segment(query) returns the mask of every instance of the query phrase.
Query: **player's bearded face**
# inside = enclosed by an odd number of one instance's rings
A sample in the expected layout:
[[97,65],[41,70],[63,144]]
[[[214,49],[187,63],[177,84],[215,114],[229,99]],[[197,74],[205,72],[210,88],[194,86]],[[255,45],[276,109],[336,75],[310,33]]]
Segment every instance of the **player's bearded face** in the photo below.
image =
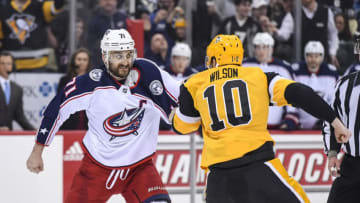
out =
[[120,78],[118,79],[125,79],[129,73],[132,65],[132,61],[134,56],[134,52],[132,51],[113,51],[115,52],[110,52],[109,59],[109,71],[115,76]]
[[310,72],[314,73],[318,71],[323,60],[323,58],[322,54],[316,53],[308,53],[306,56],[306,60],[307,66]]

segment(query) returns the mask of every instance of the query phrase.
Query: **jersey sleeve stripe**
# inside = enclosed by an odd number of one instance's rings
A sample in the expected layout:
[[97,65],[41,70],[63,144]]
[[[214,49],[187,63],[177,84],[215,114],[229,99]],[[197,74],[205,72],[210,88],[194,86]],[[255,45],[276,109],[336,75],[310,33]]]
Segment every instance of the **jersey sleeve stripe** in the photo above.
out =
[[177,114],[179,118],[184,122],[194,124],[192,123],[196,123],[200,121],[200,117],[193,117],[187,116],[181,113],[180,109],[178,107],[176,110],[176,116]]
[[269,85],[270,100],[271,102],[272,103],[278,106],[282,106],[288,104],[288,103],[285,97],[285,93],[286,87],[290,84],[295,82],[296,81],[289,80],[279,76],[275,76],[271,81]]
[[55,128],[56,128],[58,122],[60,118],[60,114],[59,114],[54,124],[51,129],[49,134],[48,135],[47,140],[46,138],[45,145],[46,145],[48,146],[51,142],[53,138],[55,135],[55,133],[53,133]]
[[194,123],[189,123],[185,122],[180,118],[178,113],[175,113],[173,120],[173,127],[176,132],[182,134],[188,134],[197,130],[199,127],[201,123],[200,124],[200,119],[198,122]]
[[178,103],[178,99],[174,96],[172,95],[170,91],[168,91],[165,87],[165,91],[168,95],[174,102]]
[[84,96],[91,94],[96,91],[98,90],[105,89],[116,89],[116,88],[112,86],[108,86],[106,87],[100,87],[96,88],[91,92],[86,92],[82,94],[71,97],[65,100],[60,106],[60,108],[61,108],[67,104],[69,102],[75,99],[77,99]]
[[276,76],[270,81],[269,86],[269,90],[271,102],[273,102],[272,99],[274,96],[274,90],[273,92],[275,84],[280,78],[281,80],[281,77],[280,76]]

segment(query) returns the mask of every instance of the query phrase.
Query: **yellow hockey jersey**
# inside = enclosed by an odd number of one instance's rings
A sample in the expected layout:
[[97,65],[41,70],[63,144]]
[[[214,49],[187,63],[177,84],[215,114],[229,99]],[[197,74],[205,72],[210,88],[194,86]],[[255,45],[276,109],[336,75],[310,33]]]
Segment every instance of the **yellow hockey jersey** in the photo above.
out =
[[286,87],[295,81],[286,79],[275,73],[265,73],[259,68],[245,68],[235,65],[226,65],[216,68],[212,68],[194,75],[185,82],[181,88],[179,99],[180,104],[173,119],[173,126],[176,131],[183,134],[187,134],[198,129],[200,124],[202,125],[204,144],[202,154],[201,167],[206,169],[211,165],[243,157],[247,153],[257,149],[268,141],[273,141],[267,129],[267,123],[269,104],[280,106],[289,104],[284,96]]

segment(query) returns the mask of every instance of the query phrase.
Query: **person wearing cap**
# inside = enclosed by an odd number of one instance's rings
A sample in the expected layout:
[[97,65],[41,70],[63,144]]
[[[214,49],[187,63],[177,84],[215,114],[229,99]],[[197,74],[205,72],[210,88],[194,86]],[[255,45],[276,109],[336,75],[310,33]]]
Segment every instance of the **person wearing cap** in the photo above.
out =
[[174,28],[168,29],[168,31],[172,38],[175,42],[184,42],[186,39],[186,28],[187,24],[185,19],[183,18],[180,18],[176,19],[174,24]]
[[[305,47],[304,53],[305,57],[305,61],[303,61],[292,64],[292,67],[294,72],[293,76],[295,81],[305,84],[309,86],[320,96],[329,104],[333,99],[333,94],[335,89],[335,85],[338,78],[338,74],[335,66],[329,64],[324,61],[325,51],[323,45],[318,41],[309,41]],[[295,109],[295,111],[289,112],[290,118],[288,115],[285,117],[292,119],[296,123],[296,127],[300,127],[302,129],[321,129],[322,125],[322,121],[312,116],[305,111],[300,109]],[[280,128],[287,129],[292,127],[285,124]]]
[[[277,73],[283,77],[287,79],[292,79],[292,71],[291,66],[288,62],[273,57],[273,51],[275,42],[271,35],[265,32],[261,32],[256,34],[253,40],[253,44],[255,45],[255,54],[254,52],[255,57],[247,58],[244,60],[242,66],[245,67],[259,67],[265,72],[273,72]],[[269,108],[268,125],[268,129],[278,129],[283,121],[283,116],[286,112],[289,107],[284,107],[270,106]]]
[[254,19],[258,21],[260,20],[260,16],[267,16],[268,14],[268,3],[264,0],[257,0],[253,2],[252,7],[252,17],[256,18]]

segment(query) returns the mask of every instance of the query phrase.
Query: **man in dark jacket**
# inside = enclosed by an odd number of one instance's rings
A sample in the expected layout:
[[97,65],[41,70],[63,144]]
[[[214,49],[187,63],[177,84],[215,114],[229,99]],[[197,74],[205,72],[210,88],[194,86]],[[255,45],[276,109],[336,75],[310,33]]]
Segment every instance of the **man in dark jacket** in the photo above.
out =
[[14,60],[11,54],[3,51],[0,55],[0,115],[0,130],[12,130],[12,122],[13,120],[17,121],[24,130],[34,130],[34,128],[27,119],[24,114],[23,107],[23,102],[22,98],[23,92],[21,87],[14,82],[9,80],[9,73],[12,71],[13,67]]

